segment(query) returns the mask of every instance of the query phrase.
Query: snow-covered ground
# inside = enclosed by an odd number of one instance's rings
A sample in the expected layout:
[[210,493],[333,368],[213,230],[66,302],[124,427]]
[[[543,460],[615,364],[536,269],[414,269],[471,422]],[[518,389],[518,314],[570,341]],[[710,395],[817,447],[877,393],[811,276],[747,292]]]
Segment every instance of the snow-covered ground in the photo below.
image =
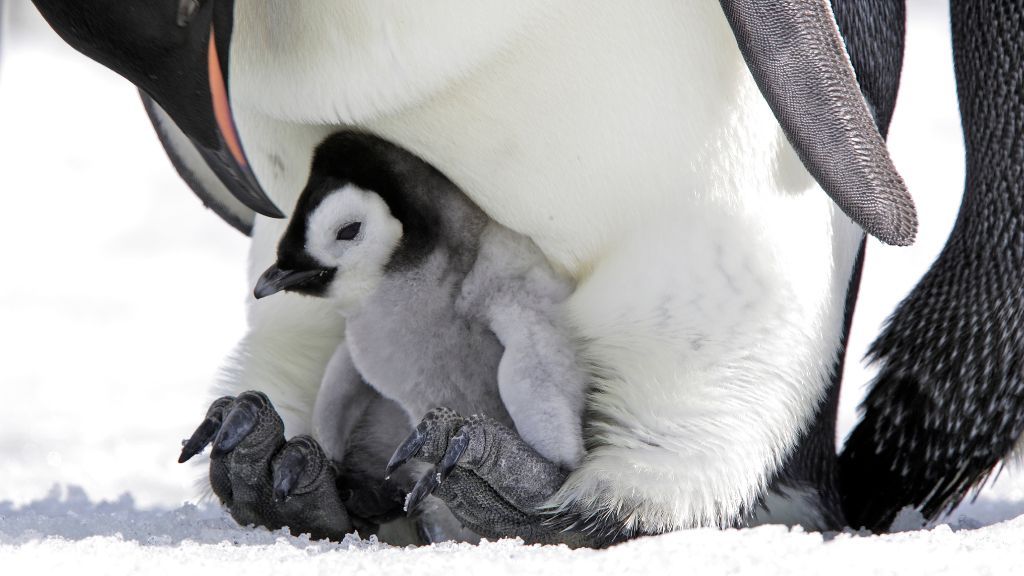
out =
[[[523,546],[513,542],[407,550],[356,539],[331,545],[238,527],[215,506],[197,500],[201,468],[175,464],[180,445],[203,414],[220,361],[244,331],[245,239],[203,208],[174,173],[149,126],[132,86],[66,47],[36,19],[27,0],[14,0],[0,78],[0,399],[0,574],[19,574],[63,566],[80,574],[226,570],[276,574],[363,571],[386,573],[502,572],[577,573],[667,572],[816,574],[821,573],[1019,573],[1024,557],[1024,474],[1008,469],[972,503],[951,514],[950,525],[880,537],[841,535],[832,539],[773,526],[743,531],[698,530],[646,539],[599,552]],[[881,323],[936,255],[954,220],[964,173],[944,2],[934,0],[910,1],[908,47],[899,104],[890,139],[892,153],[917,200],[922,224],[917,246],[903,250],[872,243],[854,329],[841,417],[843,434],[854,424],[856,404],[872,372],[857,362]]]

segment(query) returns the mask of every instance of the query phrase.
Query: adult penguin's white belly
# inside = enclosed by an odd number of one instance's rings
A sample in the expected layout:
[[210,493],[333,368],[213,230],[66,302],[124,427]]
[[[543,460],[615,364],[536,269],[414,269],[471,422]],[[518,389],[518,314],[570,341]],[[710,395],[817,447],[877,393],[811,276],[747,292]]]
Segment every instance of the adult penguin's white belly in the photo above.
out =
[[[842,328],[844,296],[862,233],[815,184],[799,162],[748,72],[718,2],[672,0],[618,1],[435,0],[430,2],[310,0],[286,6],[254,0],[238,4],[231,60],[232,97],[241,135],[258,178],[281,209],[290,210],[306,178],[312,147],[339,125],[354,125],[393,140],[435,164],[496,220],[533,238],[554,263],[580,279],[569,310],[595,371],[593,449],[554,502],[632,510],[633,527],[650,530],[731,522],[754,501],[812,415],[834,365]],[[315,301],[283,298],[252,306],[248,356],[289,354],[283,324],[308,336],[293,373],[263,374],[258,367],[244,368],[228,386],[245,390],[261,384],[283,408],[291,434],[308,430],[308,408],[327,357],[340,336],[336,320]],[[252,277],[269,265],[284,223],[258,218],[254,231]],[[265,340],[260,327],[275,324],[275,342]]]

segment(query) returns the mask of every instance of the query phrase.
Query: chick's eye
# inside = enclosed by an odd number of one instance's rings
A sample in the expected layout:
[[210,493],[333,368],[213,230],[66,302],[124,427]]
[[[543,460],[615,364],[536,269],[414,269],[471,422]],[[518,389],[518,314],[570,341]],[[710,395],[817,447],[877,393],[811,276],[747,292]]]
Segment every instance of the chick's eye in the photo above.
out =
[[337,240],[352,240],[357,236],[361,229],[361,222],[355,222],[344,226],[337,232]]
[[177,15],[177,25],[182,28],[187,27],[198,10],[200,6],[200,0],[179,0],[179,5]]

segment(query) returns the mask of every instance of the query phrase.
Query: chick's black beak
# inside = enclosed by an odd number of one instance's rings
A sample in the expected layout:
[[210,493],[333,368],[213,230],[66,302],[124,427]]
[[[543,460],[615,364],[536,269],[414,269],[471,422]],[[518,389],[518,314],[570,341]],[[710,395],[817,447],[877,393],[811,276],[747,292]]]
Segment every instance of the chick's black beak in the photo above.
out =
[[299,270],[293,270],[283,269],[274,264],[265,271],[258,280],[254,290],[254,295],[257,300],[311,280],[325,273],[325,269]]

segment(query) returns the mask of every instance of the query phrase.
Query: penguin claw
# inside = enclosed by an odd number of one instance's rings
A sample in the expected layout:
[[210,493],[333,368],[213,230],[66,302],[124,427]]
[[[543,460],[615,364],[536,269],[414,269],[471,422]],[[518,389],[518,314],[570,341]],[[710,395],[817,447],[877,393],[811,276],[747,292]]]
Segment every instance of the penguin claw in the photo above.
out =
[[385,479],[400,467],[411,460],[415,460],[433,464],[437,464],[445,454],[448,448],[449,439],[461,428],[466,421],[463,417],[453,410],[443,407],[439,407],[428,412],[414,430],[395,451],[386,467]]
[[221,427],[224,412],[232,403],[234,399],[230,397],[222,397],[213,402],[204,420],[197,428],[190,437],[182,442],[182,450],[178,459],[178,463],[186,462],[206,448],[217,434]]
[[427,438],[422,422],[403,442],[395,452],[387,464],[385,471],[385,480],[389,479],[393,472],[411,459],[418,453],[425,443]]
[[438,484],[442,483],[448,478],[457,465],[469,446],[470,438],[465,426],[453,437],[449,441],[448,449],[437,468]]
[[220,419],[216,419],[209,417],[203,421],[190,438],[183,440],[181,453],[178,459],[178,463],[184,463],[203,451],[210,442],[220,427],[221,423]]
[[226,416],[212,444],[211,456],[221,456],[233,450],[255,429],[257,422],[257,411],[249,402],[238,402]]
[[435,470],[427,474],[419,480],[407,496],[404,509],[408,516],[414,516],[419,507],[426,498],[434,493],[441,483],[440,474]]
[[[406,500],[404,509],[408,516],[414,516],[419,507],[426,498],[434,493],[448,478],[456,467],[469,445],[469,438],[463,427],[448,443],[448,448],[440,462],[432,471],[421,478],[415,485],[408,495]],[[412,437],[421,447],[425,441],[425,434]],[[403,446],[398,450],[402,451]]]
[[320,489],[320,486],[330,474],[328,458],[316,441],[307,434],[291,438],[277,453],[271,463],[274,501],[280,503],[287,502],[293,495],[304,494]]
[[[438,465],[418,481],[408,495],[405,504],[405,512],[411,516],[415,514],[423,500],[434,493],[448,478],[455,469],[469,445],[469,437],[465,432],[466,428],[461,428],[458,433],[448,441],[448,448]],[[417,438],[421,447],[425,440]]]
[[273,490],[274,500],[279,503],[285,502],[290,498],[298,483],[301,475],[307,466],[308,460],[301,450],[284,448],[281,452],[280,458],[273,470]]
[[212,443],[209,474],[212,490],[239,524],[263,526],[274,530],[288,525],[293,534],[309,533],[313,539],[329,538],[339,541],[354,527],[338,492],[336,474],[323,449],[309,436],[300,436],[285,441],[283,422],[265,393],[249,391],[234,397],[224,397],[214,402],[203,421],[189,439],[185,441],[179,461],[186,461]]
[[442,500],[465,527],[487,538],[520,537],[531,543],[565,543],[574,546],[600,545],[605,543],[569,526],[563,518],[553,518],[544,507],[550,498],[563,485],[568,472],[542,457],[513,430],[490,418],[479,415],[464,418],[448,409],[435,409],[426,415],[416,429],[397,450],[392,461],[400,464],[410,460],[433,464],[431,471],[419,480],[405,498],[405,513],[415,516],[431,494]]

